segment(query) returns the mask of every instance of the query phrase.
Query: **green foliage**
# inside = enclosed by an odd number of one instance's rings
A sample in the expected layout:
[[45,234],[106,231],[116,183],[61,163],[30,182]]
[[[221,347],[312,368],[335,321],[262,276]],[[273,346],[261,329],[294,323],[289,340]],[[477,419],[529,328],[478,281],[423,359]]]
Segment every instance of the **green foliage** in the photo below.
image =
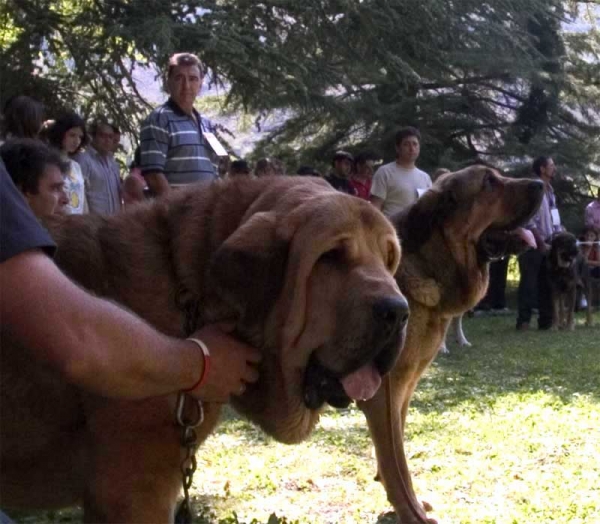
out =
[[562,199],[580,207],[592,184],[600,181],[597,169],[600,60],[599,62],[598,1],[524,0],[420,0],[303,0],[197,0],[184,2],[171,0],[9,0],[0,11],[0,100],[19,92],[33,93],[51,108],[76,105],[84,114],[105,113],[135,135],[139,120],[149,109],[131,78],[137,68],[162,69],[169,54],[182,49],[198,53],[211,72],[211,81],[228,86],[224,112],[244,111],[244,129],[253,114],[259,126],[275,112],[285,115],[285,123],[273,130],[259,146],[255,155],[295,156],[296,163],[328,163],[332,151],[340,147],[375,150],[386,160],[393,156],[393,134],[399,126],[414,124],[424,133],[421,166],[428,170],[441,166],[455,169],[480,157],[516,172],[525,172],[533,156],[551,153],[569,183],[558,191]]

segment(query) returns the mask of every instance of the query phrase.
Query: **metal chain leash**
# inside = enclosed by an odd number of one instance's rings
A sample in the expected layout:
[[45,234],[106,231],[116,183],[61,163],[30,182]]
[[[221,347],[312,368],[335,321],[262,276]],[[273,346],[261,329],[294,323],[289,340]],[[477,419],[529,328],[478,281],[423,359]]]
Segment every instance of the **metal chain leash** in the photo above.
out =
[[[184,498],[176,512],[175,519],[175,524],[192,524],[192,515],[189,495],[189,491],[193,482],[193,476],[197,467],[197,463],[195,454],[198,440],[195,428],[202,424],[204,418],[204,414],[202,402],[180,391],[177,401],[176,416],[178,425],[182,428],[181,446],[186,449],[186,455],[181,463],[180,468],[182,474]],[[194,408],[194,416],[190,419],[185,418],[185,406],[188,399]]]
[[[201,425],[204,419],[203,402],[183,392],[179,392],[176,407],[176,416],[177,424],[182,428],[181,439],[181,446],[185,448],[186,454],[180,465],[184,497],[175,514],[175,524],[192,524],[193,519],[190,501],[189,492],[193,482],[193,476],[197,467],[197,463],[195,454],[198,440],[195,428]],[[184,313],[184,333],[188,336],[195,332],[200,304],[196,301],[189,301],[183,305]],[[185,408],[188,400],[193,408],[193,415],[191,419],[187,419],[185,415]]]

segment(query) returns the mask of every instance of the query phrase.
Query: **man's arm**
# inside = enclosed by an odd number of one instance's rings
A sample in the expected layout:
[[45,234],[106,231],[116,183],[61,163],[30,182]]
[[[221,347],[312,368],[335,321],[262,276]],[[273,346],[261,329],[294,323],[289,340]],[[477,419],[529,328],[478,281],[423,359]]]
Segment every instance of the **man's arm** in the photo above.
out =
[[382,210],[384,202],[384,199],[381,198],[371,194],[369,198],[369,200],[378,210]]
[[158,196],[168,193],[170,189],[169,185],[164,173],[160,172],[148,172],[144,173],[144,177],[147,183],[149,188],[153,195]]
[[537,247],[537,249],[543,253],[545,253],[549,250],[549,246],[550,245],[546,244],[545,240],[537,227],[531,227],[529,228],[533,235],[535,239]]
[[[205,363],[204,356],[196,344],[186,340],[170,338],[157,331],[141,319],[108,301],[94,297],[70,281],[49,258],[37,250],[30,250],[15,256],[0,264],[0,276],[2,329],[32,350],[37,359],[59,371],[69,382],[100,395],[135,399],[161,395],[192,387],[202,375]],[[257,371],[250,365],[261,359],[258,352],[225,334],[214,326],[206,326],[194,334],[205,342],[211,351],[210,364],[205,385],[194,390],[194,395],[204,400],[224,402],[228,400],[229,395],[239,393],[244,382],[254,382],[257,378]]]

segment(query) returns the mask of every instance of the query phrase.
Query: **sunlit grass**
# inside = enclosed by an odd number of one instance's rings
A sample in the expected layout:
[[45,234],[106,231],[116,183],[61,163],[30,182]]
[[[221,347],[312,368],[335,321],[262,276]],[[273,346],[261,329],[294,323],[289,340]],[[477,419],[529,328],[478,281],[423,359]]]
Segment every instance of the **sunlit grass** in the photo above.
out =
[[[514,316],[465,319],[465,330],[474,347],[457,349],[450,344],[451,354],[440,356],[421,382],[408,415],[407,451],[417,495],[434,506],[431,515],[443,523],[503,524],[600,523],[600,314],[595,315],[596,328],[583,328],[580,315],[576,332],[515,332]],[[301,445],[286,446],[273,441],[229,410],[218,430],[198,452],[198,469],[194,484],[194,506],[197,523],[265,523],[269,521],[273,524],[296,521],[303,524],[394,523],[382,485],[374,481],[375,467],[371,443],[362,414],[355,408],[341,411],[327,410],[314,436]],[[30,523],[79,521],[80,512],[58,512],[19,519]]]

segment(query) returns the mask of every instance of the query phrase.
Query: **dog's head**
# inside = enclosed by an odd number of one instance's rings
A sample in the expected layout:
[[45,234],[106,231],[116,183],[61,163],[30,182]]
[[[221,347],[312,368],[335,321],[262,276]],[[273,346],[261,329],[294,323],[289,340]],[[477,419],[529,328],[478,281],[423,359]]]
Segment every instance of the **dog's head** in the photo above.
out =
[[567,232],[561,232],[553,235],[551,242],[550,254],[549,258],[551,267],[556,270],[561,270],[573,268],[579,255],[579,250],[576,237],[572,234]]
[[513,179],[502,176],[494,169],[484,166],[473,166],[460,171],[443,175],[436,182],[412,207],[394,220],[398,227],[404,253],[416,252],[429,240],[436,230],[443,231],[444,235],[467,243],[476,245],[479,261],[484,262],[503,255],[521,251],[532,243],[521,228],[535,213],[539,207],[543,194],[543,184],[540,180],[520,179]]
[[399,355],[408,313],[408,306],[393,277],[400,260],[400,251],[395,231],[389,222],[367,202],[337,192],[318,179],[282,179],[270,182],[249,207],[242,222],[217,250],[212,261],[209,280],[217,298],[235,314],[239,332],[253,343],[264,348],[260,380],[233,404],[279,440],[291,442],[304,438],[316,423],[319,409],[326,402],[339,407],[348,405],[353,400],[367,399],[374,395],[384,374],[390,370]]

